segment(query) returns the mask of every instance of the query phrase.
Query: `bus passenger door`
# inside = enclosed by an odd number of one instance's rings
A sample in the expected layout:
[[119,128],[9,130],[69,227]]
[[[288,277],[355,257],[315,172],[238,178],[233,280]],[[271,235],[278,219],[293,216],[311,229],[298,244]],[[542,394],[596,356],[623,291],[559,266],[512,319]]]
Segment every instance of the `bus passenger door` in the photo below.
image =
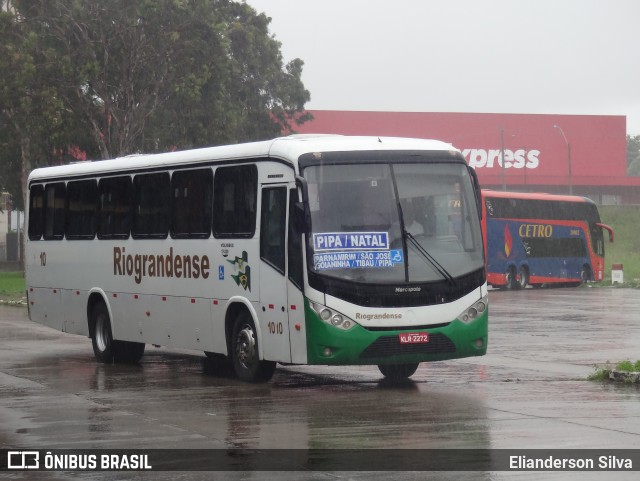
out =
[[287,252],[288,302],[290,331],[291,363],[305,364],[308,362],[307,353],[306,330],[303,289],[304,283],[304,256],[303,243],[304,221],[301,217],[301,212],[295,207],[299,202],[298,188],[292,187],[289,191],[289,211],[287,241],[288,247]]
[[260,250],[261,263],[260,268],[259,290],[260,304],[258,313],[264,358],[272,361],[291,362],[291,355],[289,339],[289,324],[286,267],[286,229],[288,188],[286,184],[271,184],[262,186],[261,195]]

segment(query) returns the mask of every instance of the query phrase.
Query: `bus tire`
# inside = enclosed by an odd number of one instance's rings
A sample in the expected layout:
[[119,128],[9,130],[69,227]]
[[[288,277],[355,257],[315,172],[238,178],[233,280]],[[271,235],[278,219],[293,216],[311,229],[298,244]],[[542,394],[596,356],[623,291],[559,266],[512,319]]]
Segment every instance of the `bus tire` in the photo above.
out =
[[581,283],[586,283],[591,281],[592,277],[591,270],[589,266],[585,264],[582,268],[580,273]]
[[102,363],[109,364],[114,362],[114,343],[108,310],[103,302],[99,302],[93,307],[91,316],[92,328],[92,344],[95,357],[98,362]]
[[276,362],[259,360],[258,341],[254,322],[248,311],[242,311],[235,320],[231,342],[231,354],[234,370],[238,378],[243,381],[252,383],[265,382],[269,381],[275,372],[276,366]]
[[413,375],[416,371],[418,367],[419,363],[410,363],[406,364],[386,365],[378,365],[378,368],[385,378],[392,380],[401,380],[406,379]]
[[134,364],[139,362],[144,353],[145,347],[145,343],[113,340],[110,318],[106,305],[102,302],[98,302],[94,307],[92,311],[92,345],[97,362],[108,364],[115,363]]
[[529,283],[529,274],[528,270],[526,266],[523,266],[520,268],[518,285],[520,289],[525,289]]
[[511,265],[507,270],[506,274],[505,275],[505,288],[509,290],[513,290],[517,288],[517,283],[515,273],[515,268]]

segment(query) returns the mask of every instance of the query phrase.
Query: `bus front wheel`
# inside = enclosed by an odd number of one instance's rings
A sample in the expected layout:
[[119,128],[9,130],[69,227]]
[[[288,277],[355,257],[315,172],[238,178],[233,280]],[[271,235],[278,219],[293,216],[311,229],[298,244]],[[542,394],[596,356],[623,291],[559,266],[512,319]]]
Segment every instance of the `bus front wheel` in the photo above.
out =
[[418,367],[419,363],[410,363],[408,364],[384,365],[378,365],[379,370],[383,374],[385,378],[392,380],[401,380],[406,379],[413,375],[416,371]]
[[580,274],[581,282],[584,283],[590,282],[592,278],[591,271],[590,267],[588,265],[584,265],[581,270]]
[[248,312],[244,311],[236,318],[234,325],[232,339],[232,347],[231,352],[234,369],[239,379],[246,382],[266,382],[270,380],[274,373],[276,368],[276,363],[271,361],[260,361],[259,356],[258,343],[255,326],[254,322]]
[[113,340],[110,318],[107,308],[104,303],[100,302],[93,307],[92,314],[92,345],[97,362],[108,364],[117,363],[135,364],[139,362],[144,353],[145,347],[144,343]]

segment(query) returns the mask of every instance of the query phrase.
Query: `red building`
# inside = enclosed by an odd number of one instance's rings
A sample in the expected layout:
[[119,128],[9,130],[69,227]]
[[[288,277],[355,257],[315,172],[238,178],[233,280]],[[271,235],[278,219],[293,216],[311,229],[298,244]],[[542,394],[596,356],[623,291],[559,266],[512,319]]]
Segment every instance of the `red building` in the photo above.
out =
[[483,188],[529,191],[583,195],[603,204],[640,203],[640,177],[626,176],[626,117],[620,116],[522,114],[377,112],[353,111],[331,111],[311,110],[315,119],[297,128],[298,133],[331,133],[347,135],[370,135],[427,138],[446,141],[462,151],[469,164],[475,168]]

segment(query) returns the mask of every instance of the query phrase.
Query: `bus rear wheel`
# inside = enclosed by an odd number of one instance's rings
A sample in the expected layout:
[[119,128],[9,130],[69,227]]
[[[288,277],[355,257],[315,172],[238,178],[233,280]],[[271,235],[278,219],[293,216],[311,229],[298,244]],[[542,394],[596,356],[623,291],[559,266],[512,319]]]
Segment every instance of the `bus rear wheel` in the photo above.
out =
[[520,268],[519,276],[518,285],[520,289],[525,289],[529,283],[529,273],[527,268],[523,266],[523,267]]
[[255,326],[254,322],[248,312],[244,311],[236,319],[234,325],[231,346],[231,353],[234,369],[239,379],[246,382],[256,383],[269,381],[275,372],[276,367],[276,363],[271,361],[260,361],[259,356],[258,343]]
[[114,340],[113,338],[109,313],[104,303],[100,302],[94,306],[91,317],[92,323],[92,344],[95,357],[98,362],[107,364],[116,363],[134,364],[139,362],[144,353],[145,347],[144,343]]
[[419,363],[410,363],[406,364],[386,365],[378,365],[378,368],[385,378],[392,380],[401,380],[406,379],[413,375],[416,371],[418,367]]

